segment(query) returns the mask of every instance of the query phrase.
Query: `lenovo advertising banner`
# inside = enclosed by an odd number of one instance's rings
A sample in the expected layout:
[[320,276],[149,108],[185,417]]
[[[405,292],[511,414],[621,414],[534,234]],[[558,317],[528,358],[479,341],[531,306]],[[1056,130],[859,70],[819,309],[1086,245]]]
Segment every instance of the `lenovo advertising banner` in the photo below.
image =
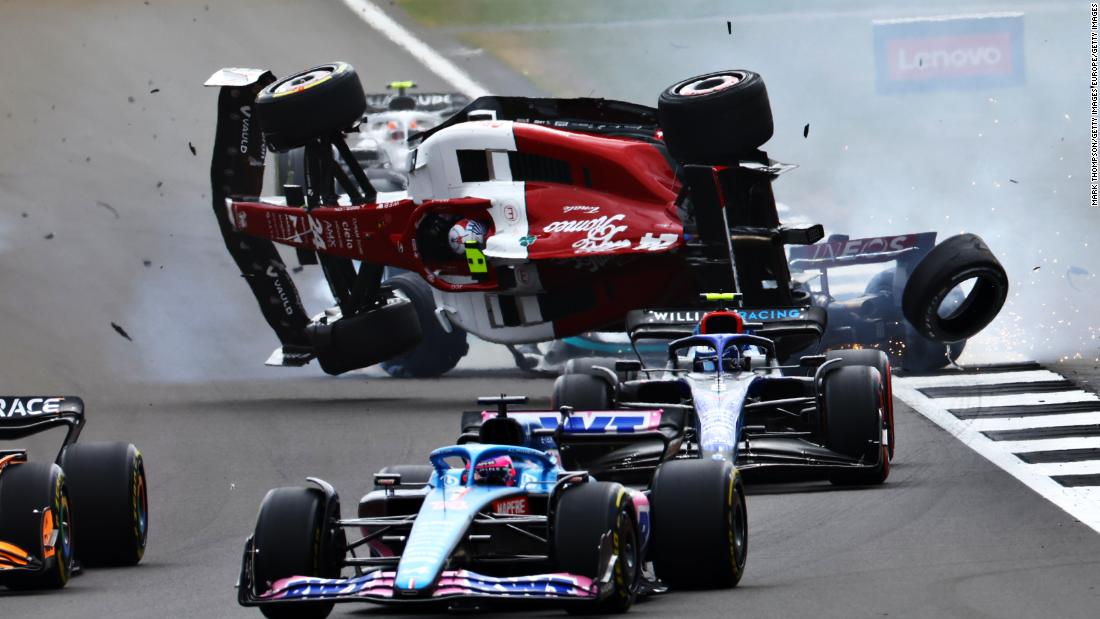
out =
[[1023,13],[999,13],[982,15],[874,21],[874,47],[876,71],[876,89],[881,94],[900,94],[946,90],[975,89],[1019,85],[1025,81],[1025,60],[1023,46]]

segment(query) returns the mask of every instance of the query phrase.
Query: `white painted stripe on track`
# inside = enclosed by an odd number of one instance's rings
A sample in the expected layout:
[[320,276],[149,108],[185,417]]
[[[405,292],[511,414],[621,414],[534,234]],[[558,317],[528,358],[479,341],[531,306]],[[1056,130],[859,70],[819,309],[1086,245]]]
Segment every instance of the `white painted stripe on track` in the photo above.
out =
[[1082,488],[1066,488],[1019,458],[979,432],[969,422],[958,419],[948,412],[941,399],[929,399],[907,383],[905,377],[895,377],[893,381],[893,392],[896,397],[958,439],[964,444],[1056,505],[1087,526],[1100,533],[1100,495],[1089,492],[1081,492]]
[[1029,464],[1028,466],[1045,475],[1051,476],[1062,475],[1089,475],[1100,474],[1100,460],[1086,460],[1081,461],[1062,463],[1045,463]]
[[1045,451],[1052,451],[1078,449],[1100,449],[1100,436],[1093,436],[1089,437],[1073,437],[1023,440],[1017,441],[997,441],[998,445],[1003,449],[1015,453],[1021,453]]
[[932,376],[906,377],[906,384],[919,389],[933,387],[988,385],[1014,383],[1054,381],[1064,380],[1064,376],[1048,370],[1030,370],[1026,371],[1016,371],[970,374],[963,373]]
[[1061,392],[1035,393],[995,395],[980,395],[938,398],[933,398],[938,406],[947,409],[957,409],[1020,405],[1040,405],[1068,402],[1084,402],[1099,401],[1100,397],[1095,394],[1081,390],[1072,390]]
[[466,95],[475,98],[489,94],[489,91],[473,79],[470,75],[418,38],[403,26],[394,20],[370,0],[343,0],[344,4],[371,27],[385,36],[395,44],[408,52],[429,70]]
[[1037,416],[992,418],[979,418],[966,420],[975,430],[984,432],[989,431],[1012,430],[1082,425],[1100,424],[1100,412],[1085,412],[1083,413],[1073,413]]

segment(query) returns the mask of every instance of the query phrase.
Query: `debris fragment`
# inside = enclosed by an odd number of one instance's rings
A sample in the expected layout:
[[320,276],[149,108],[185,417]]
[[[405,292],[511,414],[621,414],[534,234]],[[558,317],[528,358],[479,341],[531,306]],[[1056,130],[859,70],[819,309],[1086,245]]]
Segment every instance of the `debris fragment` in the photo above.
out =
[[1040,268],[1040,266],[1034,266],[1032,270],[1033,272],[1039,270]]
[[161,188],[163,184],[163,181],[158,181],[156,184],[156,188]]
[[303,271],[304,267],[300,265],[292,267],[292,272],[295,273],[299,273]]
[[804,138],[808,138],[809,129],[810,125],[808,123],[804,126],[803,133]]
[[194,145],[190,142],[188,142],[188,146],[192,155],[197,157],[197,151]]
[[1009,179],[1009,183],[1010,182],[1014,184],[1018,184],[1018,181],[1014,179]]
[[96,201],[97,205],[104,208],[108,210],[113,214],[116,219],[120,218],[118,211],[111,204],[101,201]]
[[42,237],[46,240],[50,240],[54,238],[54,234],[53,233],[49,233]]
[[128,95],[127,100],[130,103],[134,103],[135,101],[134,97],[133,96],[129,96]]
[[148,267],[150,267],[152,264],[151,260],[146,259],[144,260],[143,261],[143,266]]
[[122,327],[112,321],[110,324],[113,329],[121,336],[129,341],[133,341],[131,337]]
[[150,93],[148,94],[155,94],[160,92],[160,89],[158,88],[154,88],[148,92]]

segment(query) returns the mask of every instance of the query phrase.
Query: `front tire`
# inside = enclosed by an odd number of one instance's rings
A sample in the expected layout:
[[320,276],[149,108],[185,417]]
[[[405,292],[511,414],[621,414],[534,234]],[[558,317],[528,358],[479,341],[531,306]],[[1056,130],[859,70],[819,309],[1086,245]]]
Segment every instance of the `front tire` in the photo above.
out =
[[728,461],[685,459],[668,461],[660,465],[654,475],[650,499],[653,524],[652,556],[658,578],[675,588],[728,588],[736,586],[742,577],[747,561],[748,542],[747,511],[743,486],[739,471]]
[[[45,562],[44,568],[36,573],[18,572],[0,577],[8,588],[21,590],[38,589],[56,589],[64,587],[70,578],[73,565],[72,520],[65,477],[61,468],[54,464],[34,462],[11,465],[0,478],[0,533],[3,539]],[[52,546],[45,546],[46,526],[51,527],[50,537],[56,531],[56,539]],[[45,506],[50,506],[47,513],[38,512]]]
[[142,454],[134,445],[120,442],[76,443],[66,449],[61,464],[66,473],[75,515],[74,528],[81,533],[81,541],[78,551],[81,562],[91,566],[135,566],[144,556],[148,533],[148,509],[147,486]]
[[639,529],[628,492],[621,484],[591,481],[565,489],[558,502],[553,516],[552,531],[554,556],[558,570],[595,579],[599,578],[600,548],[602,537],[610,531],[613,554],[618,555],[613,574],[613,589],[610,595],[592,607],[570,606],[567,610],[580,612],[615,613],[626,612],[634,602],[642,561]]
[[[343,550],[339,529],[334,527],[334,521],[339,518],[339,504],[328,505],[323,492],[316,488],[288,487],[270,490],[261,504],[253,538],[254,557],[253,561],[254,583],[266,592],[277,580],[293,576],[313,576],[323,578],[336,578],[340,575]],[[334,602],[308,602],[285,605],[260,606],[262,613],[270,619],[323,619],[330,614],[334,606]]]
[[355,69],[347,63],[337,62],[318,66],[294,74],[269,84],[256,97],[255,110],[266,141],[274,152],[283,152],[302,146],[314,139],[335,137],[343,130],[351,127],[359,122],[366,110],[365,94]]
[[836,359],[841,359],[840,366],[869,366],[875,368],[879,374],[887,432],[889,458],[893,459],[895,450],[895,437],[893,407],[891,365],[888,357],[884,351],[872,349],[846,349],[842,350],[827,351],[826,356],[827,360]]
[[823,381],[825,416],[825,442],[828,449],[870,466],[832,471],[829,476],[831,482],[838,485],[870,485],[883,483],[890,474],[890,460],[887,446],[883,444],[884,416],[883,393],[880,380],[875,369],[868,366],[858,365],[843,367],[829,372]]

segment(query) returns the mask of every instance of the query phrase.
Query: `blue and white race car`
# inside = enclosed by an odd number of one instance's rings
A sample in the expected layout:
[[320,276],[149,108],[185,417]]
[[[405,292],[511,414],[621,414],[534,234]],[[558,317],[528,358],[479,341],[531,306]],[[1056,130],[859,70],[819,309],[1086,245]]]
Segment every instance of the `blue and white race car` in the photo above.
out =
[[[745,543],[744,497],[740,481],[730,463],[695,462],[685,468],[676,464],[658,474],[649,490],[562,469],[557,456],[557,442],[586,434],[586,425],[574,421],[545,427],[540,418],[570,418],[570,412],[508,411],[508,405],[527,401],[524,396],[479,399],[498,408],[495,412],[478,412],[474,431],[462,434],[458,444],[434,450],[429,465],[389,466],[374,476],[376,489],[360,499],[357,518],[342,519],[337,492],[323,480],[309,478],[314,486],[272,489],[262,501],[254,533],[246,543],[238,585],[239,604],[259,607],[266,617],[325,617],[337,602],[367,601],[381,603],[441,602],[460,607],[488,599],[521,599],[568,606],[584,612],[623,612],[630,607],[637,596],[662,591],[651,570],[670,574],[689,566],[695,586],[736,584],[744,568]],[[663,536],[669,545],[698,538],[708,548],[702,553],[653,554],[653,542]],[[714,512],[712,527],[700,526],[696,512],[703,501],[725,506]],[[640,411],[636,418],[660,418],[659,411]],[[653,515],[660,519],[660,533],[653,531]]]
[[684,460],[730,461],[747,474],[760,477],[823,476],[837,484],[879,484],[887,479],[895,445],[889,359],[882,351],[863,349],[830,351],[824,355],[804,355],[793,365],[781,366],[779,361],[819,340],[825,328],[825,312],[820,306],[710,311],[695,309],[669,310],[638,310],[627,316],[628,330],[632,341],[673,340],[667,344],[667,364],[646,368],[641,361],[574,360],[554,384],[553,404],[609,414],[642,409],[662,409],[663,441],[649,441],[626,433],[589,447],[559,444],[565,466],[585,468],[602,479],[646,479],[656,468]]

